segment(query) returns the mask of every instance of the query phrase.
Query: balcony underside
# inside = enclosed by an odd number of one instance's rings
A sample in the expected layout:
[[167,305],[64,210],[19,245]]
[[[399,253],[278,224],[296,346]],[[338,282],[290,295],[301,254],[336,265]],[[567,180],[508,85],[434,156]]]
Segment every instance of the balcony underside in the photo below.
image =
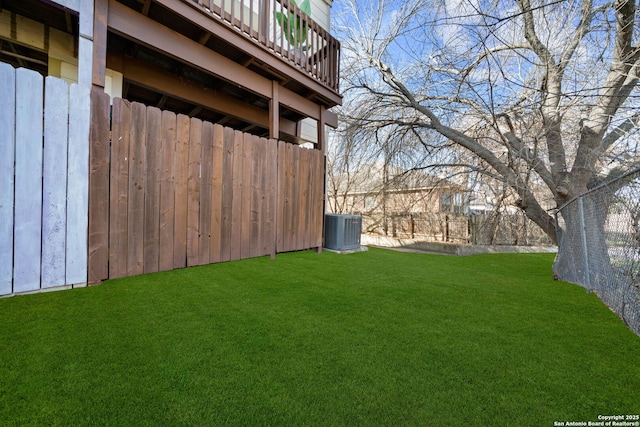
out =
[[[123,98],[189,115],[259,135],[299,142],[301,120],[308,117],[333,127],[337,126],[337,115],[327,110],[342,101],[336,91],[279,55],[201,10],[201,5],[191,0],[95,0],[93,83],[99,86],[105,85],[105,67],[123,73]],[[25,17],[74,36],[76,41],[75,54],[77,60],[78,15],[41,0],[5,1],[1,5],[15,17]],[[45,75],[50,73],[46,49],[35,49],[6,37],[2,42],[0,59],[13,65],[35,69]]]
[[[232,29],[201,12],[198,5],[178,0],[163,0],[144,2],[133,0],[109,0],[108,5],[108,29],[106,66],[123,73],[125,82],[124,97],[151,105],[156,105],[263,136],[273,136],[273,126],[277,128],[277,137],[294,141],[299,133],[299,120],[309,117],[334,127],[338,124],[336,115],[325,110],[341,103],[341,96],[302,70]],[[272,103],[275,98],[278,102],[277,119],[273,118]]]

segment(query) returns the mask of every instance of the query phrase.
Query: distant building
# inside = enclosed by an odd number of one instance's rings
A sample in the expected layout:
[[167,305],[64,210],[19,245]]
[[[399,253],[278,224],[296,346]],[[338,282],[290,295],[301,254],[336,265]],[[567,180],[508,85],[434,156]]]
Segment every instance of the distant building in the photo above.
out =
[[463,214],[468,213],[467,192],[464,187],[449,180],[432,175],[419,170],[405,170],[392,166],[387,166],[386,171],[381,161],[366,166],[360,170],[353,173],[351,177],[337,177],[334,181],[338,184],[328,190],[328,209],[335,213],[365,213],[384,212],[389,215],[396,214],[421,213],[440,213]]

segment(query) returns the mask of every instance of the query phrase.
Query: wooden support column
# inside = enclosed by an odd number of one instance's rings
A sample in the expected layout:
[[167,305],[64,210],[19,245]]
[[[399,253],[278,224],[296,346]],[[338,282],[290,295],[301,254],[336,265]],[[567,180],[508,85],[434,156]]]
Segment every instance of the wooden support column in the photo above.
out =
[[107,29],[109,2],[108,0],[95,0],[94,21],[93,44],[93,71],[92,84],[97,87],[104,88],[105,84],[106,57],[107,49]]
[[319,108],[319,117],[317,123],[317,149],[324,153],[325,153],[326,142],[325,140],[326,136],[325,135],[326,115],[327,111],[324,106],[320,105]]
[[279,132],[280,134],[279,125],[279,86],[278,82],[274,80],[272,83],[272,91],[269,108],[269,135],[271,139],[279,139]]

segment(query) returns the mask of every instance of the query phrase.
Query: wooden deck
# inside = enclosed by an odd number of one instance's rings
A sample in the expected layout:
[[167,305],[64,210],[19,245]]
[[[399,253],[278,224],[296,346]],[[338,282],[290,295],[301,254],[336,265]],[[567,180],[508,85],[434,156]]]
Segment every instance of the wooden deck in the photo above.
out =
[[[233,28],[255,43],[267,49],[274,54],[299,68],[318,81],[337,92],[339,79],[339,53],[340,43],[316,22],[287,0],[180,0],[185,3],[198,6],[208,16]],[[298,22],[301,28],[306,28],[304,40],[295,40],[292,44],[274,18],[276,13],[281,13],[291,17],[295,17],[293,21]]]

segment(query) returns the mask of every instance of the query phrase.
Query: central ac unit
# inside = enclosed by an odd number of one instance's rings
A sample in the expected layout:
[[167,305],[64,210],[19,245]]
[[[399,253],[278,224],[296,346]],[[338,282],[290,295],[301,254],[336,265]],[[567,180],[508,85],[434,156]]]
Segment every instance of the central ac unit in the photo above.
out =
[[335,250],[341,251],[346,250],[360,249],[362,220],[361,216],[356,215],[338,214],[325,214],[325,237],[324,248]]

